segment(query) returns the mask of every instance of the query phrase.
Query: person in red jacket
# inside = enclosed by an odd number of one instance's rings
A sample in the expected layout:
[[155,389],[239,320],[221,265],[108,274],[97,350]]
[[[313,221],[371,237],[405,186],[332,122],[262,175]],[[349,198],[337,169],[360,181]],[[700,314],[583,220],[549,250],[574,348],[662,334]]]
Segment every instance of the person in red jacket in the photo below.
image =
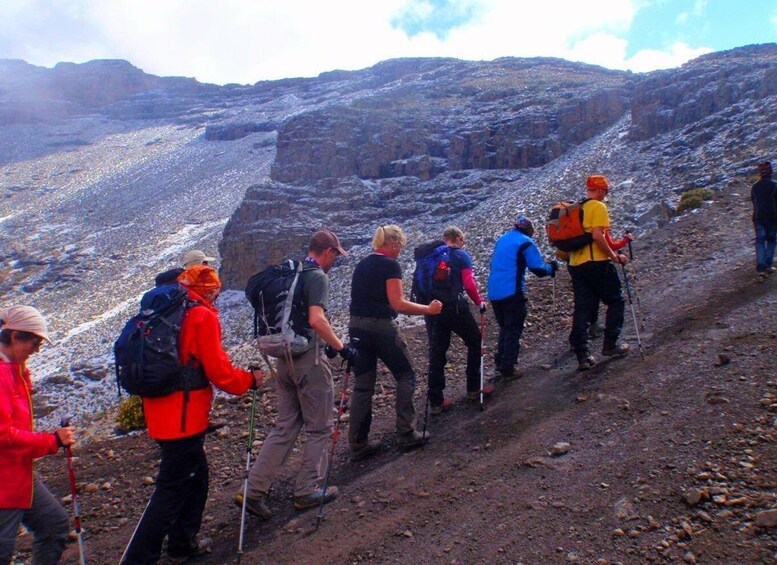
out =
[[193,359],[196,368],[202,371],[210,384],[204,388],[187,391],[177,391],[163,397],[142,399],[149,436],[158,441],[161,451],[161,461],[155,489],[121,560],[124,565],[158,563],[164,538],[168,538],[167,553],[169,562],[182,562],[201,553],[203,549],[196,538],[200,528],[208,491],[208,466],[204,449],[205,434],[208,428],[210,409],[214,394],[211,384],[230,394],[240,395],[252,387],[262,386],[263,376],[261,370],[246,371],[235,368],[221,346],[221,329],[217,309],[213,304],[220,292],[221,284],[214,268],[204,265],[196,265],[186,270],[178,277],[178,282],[189,291],[189,298],[199,304],[186,311],[179,338],[180,361],[184,365]]
[[33,563],[57,564],[66,545],[69,532],[68,515],[58,500],[34,474],[33,459],[56,453],[60,447],[74,445],[73,427],[58,428],[54,433],[35,432],[33,428],[32,381],[26,363],[31,355],[38,352],[43,342],[50,341],[45,320],[37,310],[30,306],[13,306],[0,311],[0,565],[11,563],[16,537],[21,523],[34,534]]

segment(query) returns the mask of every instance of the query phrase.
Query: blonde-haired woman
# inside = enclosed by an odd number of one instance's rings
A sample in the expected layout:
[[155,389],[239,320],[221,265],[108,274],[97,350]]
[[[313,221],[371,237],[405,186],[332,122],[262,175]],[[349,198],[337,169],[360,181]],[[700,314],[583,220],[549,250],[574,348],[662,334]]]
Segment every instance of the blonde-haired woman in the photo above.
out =
[[359,349],[359,355],[354,368],[355,380],[351,408],[349,439],[353,459],[361,459],[379,451],[380,442],[368,440],[372,417],[372,399],[376,383],[378,358],[388,367],[396,381],[396,430],[398,447],[405,450],[421,446],[425,438],[415,427],[415,411],[413,400],[416,378],[405,340],[396,320],[397,314],[418,315],[439,315],[443,304],[435,299],[428,305],[417,304],[404,299],[401,265],[396,260],[408,240],[404,233],[396,224],[377,227],[372,243],[373,253],[361,260],[355,269],[352,280],[349,331],[352,343]]

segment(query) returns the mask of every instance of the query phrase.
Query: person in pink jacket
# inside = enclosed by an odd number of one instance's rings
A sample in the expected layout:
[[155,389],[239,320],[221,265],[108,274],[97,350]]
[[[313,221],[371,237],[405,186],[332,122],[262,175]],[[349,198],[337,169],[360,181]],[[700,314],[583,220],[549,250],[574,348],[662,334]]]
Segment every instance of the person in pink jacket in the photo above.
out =
[[32,382],[26,363],[32,354],[38,352],[43,342],[50,341],[45,320],[35,308],[28,306],[14,306],[0,310],[0,565],[6,565],[11,561],[20,523],[34,534],[32,564],[57,564],[65,547],[70,529],[67,514],[60,503],[34,474],[33,463],[36,458],[56,453],[60,447],[72,446],[75,442],[72,427],[59,428],[52,433],[36,432],[33,427]]

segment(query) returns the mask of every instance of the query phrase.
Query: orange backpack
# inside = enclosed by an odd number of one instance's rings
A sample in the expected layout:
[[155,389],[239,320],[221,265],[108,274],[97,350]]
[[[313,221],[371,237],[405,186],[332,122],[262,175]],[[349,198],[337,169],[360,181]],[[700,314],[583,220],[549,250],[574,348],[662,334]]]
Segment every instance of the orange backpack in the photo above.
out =
[[593,242],[592,234],[583,230],[583,204],[589,199],[585,199],[579,202],[563,201],[553,206],[546,224],[546,230],[550,244],[562,251],[569,252],[576,251]]

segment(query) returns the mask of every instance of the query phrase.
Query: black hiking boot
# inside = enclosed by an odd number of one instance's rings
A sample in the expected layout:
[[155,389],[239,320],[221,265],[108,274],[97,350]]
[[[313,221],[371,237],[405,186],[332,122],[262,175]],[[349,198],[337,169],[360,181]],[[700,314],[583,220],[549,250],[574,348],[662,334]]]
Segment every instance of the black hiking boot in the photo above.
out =
[[446,411],[449,411],[453,406],[453,402],[449,399],[444,399],[442,403],[438,405],[430,405],[430,413],[435,416],[441,414]]
[[212,538],[206,537],[198,540],[194,547],[170,550],[168,547],[167,560],[168,565],[177,565],[197,560],[210,554],[212,545]]
[[590,355],[588,351],[580,351],[576,353],[578,363],[577,372],[585,371],[589,370],[595,365],[596,361],[594,357]]
[[380,440],[369,440],[366,444],[351,446],[351,461],[360,461],[368,458],[378,453],[381,449],[382,445]]
[[604,343],[601,354],[608,357],[618,356],[622,356],[627,354],[629,350],[628,344],[619,344],[617,342],[613,343]]
[[339,491],[336,486],[328,486],[325,494],[322,488],[320,488],[308,495],[302,496],[295,496],[293,500],[295,510],[300,511],[319,506],[323,498],[324,504],[328,503],[337,498]]
[[496,381],[509,382],[522,378],[524,376],[524,372],[520,369],[516,369],[515,367],[509,367],[507,368],[502,368],[497,370]]
[[402,451],[409,451],[420,447],[429,439],[430,435],[428,431],[423,433],[416,430],[402,434],[397,434],[397,442],[398,448]]

